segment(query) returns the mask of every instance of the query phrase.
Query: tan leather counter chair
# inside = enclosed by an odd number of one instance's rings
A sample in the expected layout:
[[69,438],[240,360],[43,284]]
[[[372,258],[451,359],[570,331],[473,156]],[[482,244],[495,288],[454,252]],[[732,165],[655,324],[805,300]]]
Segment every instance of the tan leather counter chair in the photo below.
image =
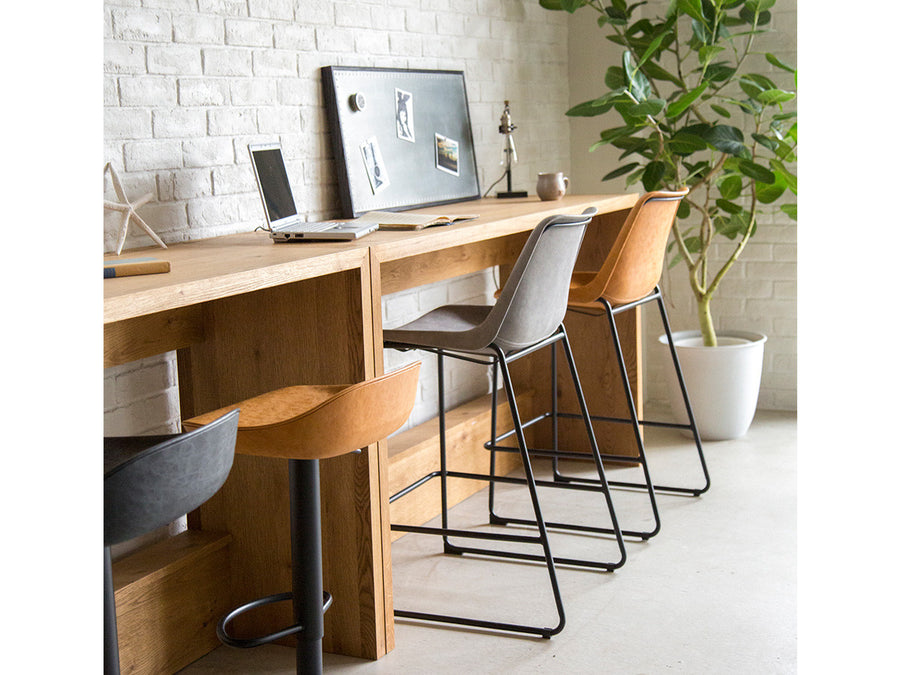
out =
[[[390,373],[358,384],[325,386],[305,385],[282,388],[194,418],[184,423],[185,428],[198,428],[233,408],[241,408],[236,453],[288,459],[291,509],[292,592],[268,596],[235,608],[221,620],[218,627],[219,639],[226,644],[243,648],[256,647],[294,634],[297,638],[297,673],[320,673],[322,669],[322,640],[324,629],[324,612],[331,603],[330,594],[323,593],[319,477],[318,461],[355,451],[385,438],[404,424],[412,409],[415,400],[420,363],[414,363]],[[255,638],[237,638],[228,634],[229,624],[239,614],[263,605],[288,600],[293,601],[294,625],[266,636]]]
[[[633,427],[639,455],[638,459],[644,470],[645,484],[609,480],[611,486],[647,489],[650,494],[658,528],[659,521],[655,501],[654,490],[699,496],[710,488],[710,478],[677,355],[675,351],[664,301],[658,285],[662,274],[668,237],[677,211],[688,189],[676,192],[655,191],[643,195],[633,207],[600,270],[595,272],[576,272],[573,276],[569,294],[568,310],[598,316],[605,315],[614,344],[624,392],[628,404],[629,418],[607,417],[592,415],[592,419],[611,422],[630,423]],[[677,375],[690,424],[665,423],[638,419],[615,321],[615,315],[652,301],[656,302],[668,340],[670,355]],[[655,484],[651,482],[640,429],[641,425],[689,429],[692,433],[703,478],[699,486],[687,487]],[[635,461],[633,457],[604,454],[603,460]]]

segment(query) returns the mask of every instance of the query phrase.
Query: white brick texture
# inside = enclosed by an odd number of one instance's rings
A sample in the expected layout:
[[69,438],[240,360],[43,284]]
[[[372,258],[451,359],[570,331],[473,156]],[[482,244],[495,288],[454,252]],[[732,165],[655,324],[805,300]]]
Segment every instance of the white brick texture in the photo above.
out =
[[[327,2],[323,0],[106,0],[105,5],[105,160],[114,162],[131,197],[151,192],[156,200],[142,209],[142,215],[164,240],[171,242],[252,230],[263,221],[246,153],[246,143],[280,139],[285,149],[289,174],[301,209],[311,219],[337,216],[339,202],[318,70],[323,65],[359,65],[410,68],[462,69],[465,73],[482,188],[500,177],[501,139],[497,127],[504,99],[509,99],[522,133],[518,140],[520,163],[514,173],[516,186],[533,191],[534,174],[547,168],[567,169],[568,147],[566,43],[565,16],[502,0],[386,0],[382,2]],[[105,423],[107,433],[144,433],[178,428],[178,409],[174,356],[166,355],[105,371]],[[384,299],[384,320],[395,326],[445,302],[490,302],[494,286],[490,273],[482,273]],[[454,404],[488,391],[483,369],[448,365],[448,398]],[[422,422],[436,412],[434,361],[426,359],[419,401],[411,423]],[[105,217],[105,249],[115,246],[116,218]],[[126,247],[151,244],[142,233],[131,231]],[[386,367],[391,368],[415,356],[386,354]]]

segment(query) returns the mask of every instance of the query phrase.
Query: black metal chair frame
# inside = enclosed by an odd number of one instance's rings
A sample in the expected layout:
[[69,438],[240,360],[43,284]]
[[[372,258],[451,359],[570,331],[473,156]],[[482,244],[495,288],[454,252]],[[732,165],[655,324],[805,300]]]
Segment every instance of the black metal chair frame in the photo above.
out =
[[[658,285],[652,293],[639,300],[615,307],[601,297],[613,341],[617,362],[629,411],[629,418],[590,415],[593,421],[631,424],[638,450],[638,457],[611,453],[601,453],[602,460],[640,464],[644,477],[644,482],[608,480],[603,486],[644,490],[648,493],[655,526],[647,531],[622,530],[622,535],[639,537],[645,541],[660,531],[660,520],[655,491],[698,496],[710,489],[710,477],[679,361],[675,350],[667,314],[661,292]],[[655,300],[657,304],[667,338],[670,353],[689,420],[686,424],[639,419],[631,389],[623,352],[615,321],[615,315]],[[651,479],[640,426],[649,426],[691,430],[703,476],[703,486],[690,487],[656,484]],[[553,448],[536,450],[532,453],[553,458],[553,478],[559,487],[569,484],[595,484],[596,480],[564,475],[558,469],[559,459],[585,459],[585,454],[560,451],[558,445],[558,418],[579,418],[577,413],[559,413],[555,384],[557,375],[556,354],[554,349],[551,359],[551,410],[528,420],[523,426],[527,427],[549,418],[552,424]],[[513,447],[497,445],[514,432],[508,431],[498,436],[492,433],[492,440],[485,444],[485,448],[492,451],[514,451]],[[493,493],[488,501],[491,523],[519,522],[495,514]],[[558,529],[579,529],[571,525],[554,524]],[[594,315],[570,306],[569,311]],[[496,405],[491,412],[496,418]]]
[[[319,459],[288,459],[289,477],[291,551],[292,557],[292,591],[268,596],[244,604],[227,613],[217,624],[217,635],[222,643],[239,648],[253,648],[296,634],[296,673],[321,673],[323,668],[322,641],[324,634],[324,613],[332,603],[332,596],[323,590],[322,571],[322,552]],[[292,601],[294,624],[261,637],[239,638],[229,634],[229,625],[237,616],[261,606],[284,601]]]
[[[558,623],[554,627],[526,625],[431,613],[395,609],[395,617],[447,623],[537,635],[547,638],[559,633],[565,625],[565,615],[554,564],[578,566],[613,571],[625,563],[626,553],[599,452],[565,329],[561,324],[553,334],[529,347],[508,353],[494,343],[488,347],[493,354],[479,354],[385,341],[385,347],[403,350],[414,348],[437,354],[439,400],[440,469],[428,474],[388,498],[391,504],[434,478],[440,478],[442,506],[440,527],[416,526],[391,523],[392,531],[443,536],[444,553],[461,555],[465,553],[542,562],[546,565],[557,611]],[[556,342],[562,342],[577,394],[598,475],[596,487],[573,483],[564,486],[570,489],[603,492],[612,527],[583,529],[613,535],[618,545],[619,559],[615,561],[599,561],[554,557],[551,551],[548,532],[554,525],[544,521],[537,492],[538,487],[561,487],[558,483],[535,479],[531,461],[531,455],[538,456],[527,445],[508,367],[510,363],[547,346],[555,349]],[[494,375],[492,397],[495,409],[497,394],[497,368],[501,372],[513,421],[517,441],[525,478],[495,475],[493,456],[490,474],[448,471],[447,460],[443,361],[444,356],[492,366]],[[448,525],[447,478],[487,481],[493,489],[494,483],[527,485],[535,520],[519,522],[538,528],[537,536],[453,529]],[[448,537],[540,545],[544,553],[539,554],[456,545]]]

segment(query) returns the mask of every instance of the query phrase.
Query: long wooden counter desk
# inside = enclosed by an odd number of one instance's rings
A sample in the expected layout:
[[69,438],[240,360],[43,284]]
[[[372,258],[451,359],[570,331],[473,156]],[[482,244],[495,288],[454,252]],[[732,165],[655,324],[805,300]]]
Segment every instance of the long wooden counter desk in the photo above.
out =
[[[179,392],[182,417],[191,416],[286,385],[310,383],[338,384],[360,381],[383,373],[381,302],[382,295],[514,261],[529,232],[544,216],[560,212],[577,213],[592,205],[600,211],[588,231],[577,268],[597,268],[637,194],[602,196],[568,196],[559,201],[485,199],[433,208],[433,212],[478,213],[478,220],[413,232],[380,231],[354,242],[275,244],[262,231],[201,240],[141,252],[171,262],[171,273],[105,280],[104,359],[106,367],[177,349]],[[410,464],[423,464],[437,443],[433,423],[391,438],[391,461],[387,442],[322,463],[324,583],[335,599],[326,617],[326,650],[376,660],[394,647],[388,494]],[[189,519],[189,532],[223,533],[216,551],[227,550],[223,565],[212,566],[205,588],[215,596],[203,605],[206,613],[290,588],[287,471],[280,460],[237,455],[231,475],[221,491]],[[602,397],[615,371],[603,369],[594,329],[569,316],[567,326],[578,359],[579,342],[591,357],[578,361],[590,400]],[[176,668],[154,651],[147,634],[132,635],[120,627],[123,667],[130,660],[146,672]],[[215,647],[215,615],[194,616],[203,626],[196,636],[182,627],[152,639],[177,642],[189,635],[192,645],[183,647],[181,659],[193,659]],[[260,633],[289,623],[289,607],[262,608],[237,632]],[[523,375],[532,378],[534,403],[542,406],[548,375],[543,365],[524,365]],[[639,369],[638,318],[624,327],[631,368]],[[117,562],[117,599],[134,581],[135,562]],[[405,508],[404,517],[425,520],[433,515],[427,497]],[[476,401],[460,408],[460,420],[484,419],[485,403]],[[634,443],[625,435],[597,428],[602,443]],[[120,605],[119,614],[147,612],[145,592],[141,602]],[[165,549],[148,556],[165,568]],[[120,257],[137,257],[134,250]]]

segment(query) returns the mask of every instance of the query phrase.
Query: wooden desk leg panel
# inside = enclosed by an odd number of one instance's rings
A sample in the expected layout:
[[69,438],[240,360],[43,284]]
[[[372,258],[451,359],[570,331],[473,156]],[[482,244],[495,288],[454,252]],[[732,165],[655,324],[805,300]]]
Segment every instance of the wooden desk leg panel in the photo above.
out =
[[[288,385],[311,383],[330,384],[357,382],[374,373],[371,326],[371,286],[368,268],[227,298],[204,305],[205,341],[179,353],[183,416],[192,415]],[[379,456],[375,448],[369,451],[321,462],[325,587],[336,599],[326,616],[326,650],[375,660],[385,654],[384,566],[380,531]],[[237,456],[231,475],[221,491],[189,519],[192,527],[227,531],[233,535],[231,588],[234,605],[290,589],[289,503],[286,460]],[[289,602],[250,613],[244,625],[236,625],[237,634],[264,634],[291,624]]]

